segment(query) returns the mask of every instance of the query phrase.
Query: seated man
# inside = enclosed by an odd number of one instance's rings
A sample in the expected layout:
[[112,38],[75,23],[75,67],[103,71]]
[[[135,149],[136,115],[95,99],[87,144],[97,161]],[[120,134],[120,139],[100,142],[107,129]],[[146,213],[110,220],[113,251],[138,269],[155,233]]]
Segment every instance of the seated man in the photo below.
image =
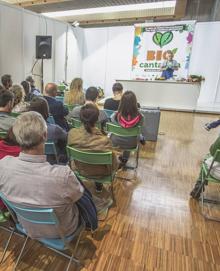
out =
[[[206,184],[207,183],[202,183],[202,171],[201,169],[200,174],[194,187],[190,194],[192,198],[197,199],[199,199],[201,194],[202,190]],[[212,144],[209,150],[211,156],[207,156],[207,159],[204,161],[209,168],[211,164],[216,151],[219,149],[220,149],[220,136],[219,136],[216,141]],[[213,166],[211,172],[210,171],[211,176],[220,180],[220,161],[216,161]]]
[[[86,99],[85,104],[87,104],[91,103],[95,105],[96,105],[97,100],[99,93],[97,88],[95,87],[90,87],[86,90],[85,99]],[[82,106],[77,106],[69,113],[68,118],[75,118],[80,119],[80,111]],[[108,120],[108,117],[104,111],[105,110],[99,110],[99,113],[98,122],[100,122],[102,126],[103,127]]]
[[0,130],[6,131],[10,130],[9,129],[13,124],[15,120],[15,118],[10,115],[11,112],[13,108],[14,102],[14,96],[12,92],[8,90],[4,89],[3,89],[1,90],[0,91]]
[[41,94],[40,90],[36,88],[34,78],[33,80],[32,76],[28,76],[26,79],[26,81],[30,83],[31,89],[31,97],[37,96],[41,96]]
[[49,107],[49,111],[50,113],[53,117],[55,121],[55,123],[67,131],[69,130],[68,124],[65,118],[65,116],[67,116],[69,112],[67,108],[66,109],[61,101],[57,101],[56,98],[58,89],[56,84],[52,83],[48,83],[45,88],[45,94],[44,98],[47,100]]
[[45,121],[46,121],[47,127],[47,139],[53,141],[56,145],[58,154],[61,159],[60,163],[61,162],[67,162],[66,148],[67,138],[67,132],[62,128],[58,125],[47,122],[47,120],[49,116],[49,109],[47,101],[42,97],[34,97],[31,101],[28,110],[31,111],[35,111],[41,114]]
[[114,83],[112,89],[114,97],[112,98],[106,99],[104,105],[104,109],[115,111],[117,111],[119,106],[120,101],[123,93],[123,87],[121,83]]
[[2,76],[1,79],[2,84],[5,90],[6,88],[7,90],[11,88],[13,83],[11,77],[11,75],[7,74],[6,74]]
[[[88,227],[94,230],[97,228],[97,221],[96,210],[93,203],[91,195],[86,191],[77,178],[68,166],[54,165],[50,165],[46,160],[44,153],[44,145],[47,138],[47,128],[46,123],[41,115],[36,112],[26,112],[19,116],[13,126],[13,132],[17,141],[21,147],[22,151],[18,157],[7,156],[0,160],[0,190],[8,200],[14,203],[31,207],[50,208],[54,209],[59,220],[62,229],[65,236],[71,235],[78,227],[80,217],[83,217]],[[48,225],[41,225],[33,224],[19,218],[21,224],[32,238],[55,238],[59,237],[58,231],[54,226]],[[92,207],[94,211],[94,216],[90,215]]]

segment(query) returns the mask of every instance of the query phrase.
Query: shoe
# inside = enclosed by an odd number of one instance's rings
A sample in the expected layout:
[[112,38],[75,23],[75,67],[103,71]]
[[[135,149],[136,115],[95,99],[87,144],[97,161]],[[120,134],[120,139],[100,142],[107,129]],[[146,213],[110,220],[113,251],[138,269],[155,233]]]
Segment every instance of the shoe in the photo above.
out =
[[211,128],[209,124],[210,123],[206,123],[204,126],[204,128],[208,131],[210,131]]
[[203,188],[203,192],[204,190],[204,185],[202,185],[202,183],[200,181],[196,183],[194,188],[193,189],[190,194],[191,197],[197,200],[199,199]]
[[107,210],[108,208],[112,206],[113,202],[113,200],[111,198],[107,199],[102,199],[98,197],[93,195],[93,200],[97,210],[97,213],[100,214]]
[[120,161],[118,169],[120,169],[125,168],[126,164],[128,160],[129,159],[124,158],[121,156],[119,156],[119,161]]
[[95,183],[96,189],[96,193],[102,193],[103,188],[103,184],[101,183]]

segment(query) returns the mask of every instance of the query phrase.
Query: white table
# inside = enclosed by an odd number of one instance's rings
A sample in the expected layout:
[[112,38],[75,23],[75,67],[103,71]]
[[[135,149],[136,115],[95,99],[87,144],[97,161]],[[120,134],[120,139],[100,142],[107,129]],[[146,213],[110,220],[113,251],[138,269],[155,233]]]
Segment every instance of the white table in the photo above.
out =
[[200,83],[193,83],[174,81],[152,81],[130,80],[119,80],[119,79],[115,81],[122,83],[124,90],[132,90],[136,94],[138,102],[143,106],[152,107],[160,107],[161,109],[176,110],[192,111],[196,110],[197,105],[197,101],[199,97],[200,91]]

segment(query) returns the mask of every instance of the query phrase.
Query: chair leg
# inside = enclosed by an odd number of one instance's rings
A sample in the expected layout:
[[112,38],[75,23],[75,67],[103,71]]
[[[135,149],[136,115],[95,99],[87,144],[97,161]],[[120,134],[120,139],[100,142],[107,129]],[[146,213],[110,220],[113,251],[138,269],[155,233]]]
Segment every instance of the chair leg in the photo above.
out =
[[[80,241],[81,237],[83,231],[81,231],[77,239],[76,244],[72,253],[72,255],[69,261],[68,265],[66,269],[66,271],[69,271],[69,269],[71,265],[72,262],[79,263],[80,263],[75,257],[76,252]],[[71,250],[72,252],[72,249]]]
[[12,237],[14,233],[14,229],[13,231],[11,231],[9,238],[4,249],[3,254],[0,261],[0,264],[3,262],[6,252],[10,243]]
[[21,258],[26,245],[29,238],[28,236],[27,236],[23,245],[20,253],[17,260],[15,265],[13,271],[16,271],[16,269]]

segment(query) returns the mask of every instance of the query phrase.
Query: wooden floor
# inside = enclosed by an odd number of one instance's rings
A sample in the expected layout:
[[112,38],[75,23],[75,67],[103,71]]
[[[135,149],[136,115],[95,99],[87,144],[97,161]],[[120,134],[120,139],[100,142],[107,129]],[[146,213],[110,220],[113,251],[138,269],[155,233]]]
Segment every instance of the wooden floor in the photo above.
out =
[[[220,223],[205,221],[200,214],[199,203],[190,199],[189,194],[197,177],[201,160],[208,151],[210,145],[215,139],[219,132],[218,128],[209,132],[205,131],[202,127],[206,122],[216,119],[217,116],[201,114],[170,112],[162,112],[160,128],[160,135],[157,143],[148,143],[142,150],[137,179],[126,183],[117,180],[115,187],[117,206],[110,211],[109,219],[100,225],[100,229],[94,240],[89,236],[85,237],[86,242],[80,245],[79,256],[85,260],[85,266],[80,269],[72,266],[71,270],[94,271],[216,271],[220,270]],[[17,270],[37,271],[37,270],[60,271],[65,270],[67,262],[64,258],[44,248],[36,242],[29,242],[28,251]],[[0,270],[7,271],[12,270],[22,239],[19,237],[15,237],[7,255],[5,262],[0,266]],[[2,251],[4,242],[7,236],[6,232],[0,231],[0,254]],[[129,177],[134,173],[130,172]]]

